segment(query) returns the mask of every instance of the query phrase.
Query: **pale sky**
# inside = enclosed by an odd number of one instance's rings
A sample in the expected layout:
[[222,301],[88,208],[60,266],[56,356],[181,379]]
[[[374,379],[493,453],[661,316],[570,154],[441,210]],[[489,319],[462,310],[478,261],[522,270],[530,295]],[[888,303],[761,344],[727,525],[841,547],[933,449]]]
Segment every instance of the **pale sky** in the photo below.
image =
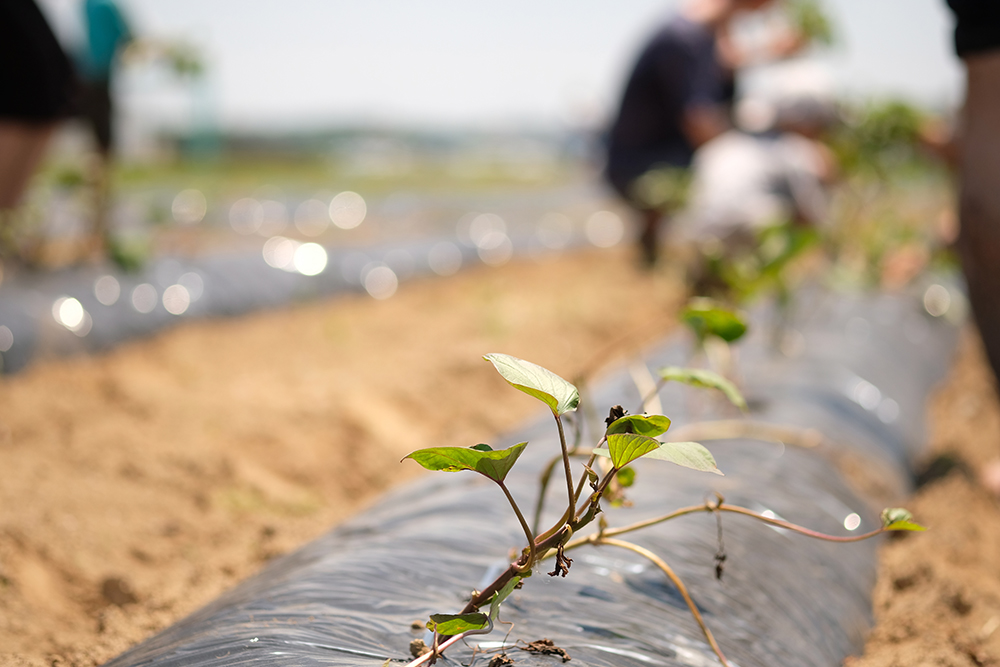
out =
[[[201,92],[179,85],[161,72],[133,71],[123,78],[122,94],[131,113],[174,120],[190,117],[194,97],[202,112],[224,127],[255,128],[321,127],[339,123],[390,124],[419,127],[593,124],[612,112],[626,73],[645,35],[677,4],[667,0],[241,0],[120,0],[139,35],[185,39],[203,50],[209,75]],[[950,48],[951,19],[942,0],[823,0],[839,30],[840,44],[821,59],[843,92],[861,96],[898,95],[938,107],[961,97],[961,69]],[[72,35],[77,0],[41,0],[64,34]]]

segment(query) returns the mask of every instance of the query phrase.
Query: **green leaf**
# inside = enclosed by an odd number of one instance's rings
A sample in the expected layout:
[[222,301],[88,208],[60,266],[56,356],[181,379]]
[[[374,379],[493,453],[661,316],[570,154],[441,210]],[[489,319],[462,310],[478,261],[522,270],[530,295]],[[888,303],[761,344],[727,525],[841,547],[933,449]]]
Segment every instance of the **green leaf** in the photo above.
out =
[[691,300],[681,315],[682,319],[694,332],[699,339],[703,340],[710,335],[716,336],[727,342],[732,342],[743,336],[748,328],[743,316],[719,306],[710,299],[699,298]]
[[522,578],[514,575],[503,588],[494,595],[491,601],[489,614],[489,618],[495,621],[497,617],[501,603],[510,595]]
[[502,482],[528,443],[524,442],[503,450],[485,451],[478,448],[440,447],[423,449],[415,451],[405,457],[414,460],[428,470],[450,472],[469,470],[479,473],[497,482]]
[[505,380],[515,388],[544,402],[558,416],[576,409],[579,403],[579,394],[576,387],[557,375],[542,367],[506,354],[493,353],[485,355],[484,359],[490,361]]
[[[723,475],[710,452],[699,443],[691,442],[670,442],[666,443],[657,443],[659,446],[641,455],[641,458],[664,460],[680,466],[700,471]],[[609,449],[603,447],[593,450],[594,454],[614,459]]]
[[617,468],[622,468],[632,461],[660,447],[662,443],[652,438],[641,435],[623,433],[619,434],[608,434],[607,439],[607,444],[613,464]]
[[671,419],[661,415],[627,415],[616,420],[608,426],[605,434],[632,433],[654,438],[666,432],[671,424]]
[[715,389],[722,391],[729,401],[742,410],[747,410],[747,404],[741,393],[732,382],[715,372],[705,369],[673,367],[666,367],[658,371],[659,376],[666,381],[675,381],[697,387]]
[[426,627],[432,631],[436,631],[439,635],[453,636],[471,630],[481,629],[489,625],[489,618],[486,614],[475,612],[461,615],[441,614],[431,615]]
[[923,531],[927,529],[914,521],[912,514],[907,510],[903,508],[887,508],[882,511],[880,516],[882,523],[884,529],[890,531]]
[[626,488],[633,486],[636,474],[634,468],[626,468],[617,471],[616,478],[621,487]]
[[723,475],[717,467],[714,457],[702,444],[694,442],[664,442],[661,447],[645,455],[646,458],[668,461],[677,465],[699,471]]
[[476,445],[471,446],[470,449],[488,452],[493,451],[492,447],[485,443],[481,443]]

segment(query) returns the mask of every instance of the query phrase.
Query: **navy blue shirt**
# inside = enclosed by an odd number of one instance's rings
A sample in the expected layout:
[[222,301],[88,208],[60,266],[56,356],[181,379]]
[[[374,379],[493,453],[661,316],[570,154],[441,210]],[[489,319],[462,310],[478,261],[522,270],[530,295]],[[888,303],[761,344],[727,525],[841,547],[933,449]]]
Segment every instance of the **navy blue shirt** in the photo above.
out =
[[717,58],[715,35],[708,26],[678,16],[657,32],[643,49],[627,82],[618,114],[608,134],[608,178],[618,187],[616,180],[631,180],[655,165],[689,166],[695,149],[684,134],[683,125],[684,113],[693,107],[706,105],[721,106],[726,100],[728,74]]

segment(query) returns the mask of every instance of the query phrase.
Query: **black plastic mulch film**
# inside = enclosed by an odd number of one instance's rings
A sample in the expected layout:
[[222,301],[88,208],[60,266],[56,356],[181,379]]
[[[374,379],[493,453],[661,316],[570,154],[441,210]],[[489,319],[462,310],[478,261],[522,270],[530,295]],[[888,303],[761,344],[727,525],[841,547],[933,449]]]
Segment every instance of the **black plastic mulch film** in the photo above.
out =
[[[829,533],[847,534],[846,518],[857,513],[861,532],[877,527],[881,499],[865,498],[837,470],[845,456],[876,477],[887,496],[899,498],[909,490],[909,463],[921,444],[925,398],[946,371],[957,337],[957,326],[926,314],[919,289],[904,295],[843,296],[817,290],[799,297],[793,336],[801,336],[798,355],[772,352],[766,324],[739,347],[738,366],[754,419],[819,430],[827,443],[814,450],[748,439],[708,442],[725,478],[686,470],[658,461],[637,461],[637,481],[628,492],[635,508],[605,509],[610,526],[622,525],[723,494],[728,501]],[[387,660],[408,662],[410,640],[425,635],[410,626],[434,613],[457,613],[472,589],[484,586],[505,564],[510,548],[523,546],[523,535],[499,489],[477,475],[434,473],[385,497],[378,505],[303,548],[276,561],[210,605],[113,660],[107,667],[231,665],[342,665],[378,667]],[[860,650],[870,623],[877,540],[842,545],[821,542],[736,515],[722,516],[727,558],[723,579],[715,580],[716,518],[701,512],[631,535],[629,539],[658,553],[682,577],[729,660],[740,667],[833,667]],[[604,546],[575,549],[569,577],[548,578],[546,563],[502,606],[501,621],[491,635],[470,637],[467,644],[493,650],[504,641],[550,639],[572,656],[572,664],[623,667],[656,665],[698,667],[718,664],[678,593],[657,568],[629,551]],[[528,439],[530,445],[507,481],[522,507],[533,507],[539,467],[559,451],[551,416],[492,444],[497,449]],[[728,413],[720,403],[690,389],[667,387],[659,396],[675,426]],[[640,399],[629,371],[623,368],[584,395],[600,411],[619,403],[636,413]],[[650,352],[642,362],[650,369],[686,363],[691,344],[676,339]],[[476,653],[458,644],[438,664],[486,665],[496,650]],[[507,649],[517,665],[560,665],[560,658]],[[559,509],[561,483],[550,486],[549,521]]]

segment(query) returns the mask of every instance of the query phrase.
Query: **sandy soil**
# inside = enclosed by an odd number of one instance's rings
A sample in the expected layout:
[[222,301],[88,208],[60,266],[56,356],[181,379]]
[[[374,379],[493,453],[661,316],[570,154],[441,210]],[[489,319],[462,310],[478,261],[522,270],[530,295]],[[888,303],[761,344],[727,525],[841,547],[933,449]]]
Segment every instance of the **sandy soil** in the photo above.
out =
[[[369,502],[386,487],[418,472],[415,465],[399,465],[401,456],[420,446],[480,443],[538,410],[535,401],[509,390],[479,355],[499,350],[537,361],[570,378],[599,365],[668,331],[680,291],[669,280],[636,272],[626,251],[595,251],[551,261],[469,271],[451,279],[410,283],[385,303],[353,296],[227,321],[191,323],[100,357],[47,361],[0,382],[0,665],[86,666],[101,663],[212,599],[270,559],[311,539]],[[1000,506],[976,484],[974,471],[1000,452],[1000,409],[975,339],[969,335],[951,377],[931,403],[933,477],[908,505],[933,530],[885,542],[875,604],[878,622],[864,656],[847,660],[851,667],[1000,665]]]
[[882,547],[874,603],[877,625],[870,635],[864,656],[844,662],[847,667],[988,667],[1000,664],[1000,503],[977,482],[985,465],[1000,455],[1000,407],[994,394],[993,380],[976,337],[970,332],[964,339],[952,373],[929,404],[931,435],[927,459],[923,463],[922,486],[906,506],[931,530],[921,533],[900,534]]

